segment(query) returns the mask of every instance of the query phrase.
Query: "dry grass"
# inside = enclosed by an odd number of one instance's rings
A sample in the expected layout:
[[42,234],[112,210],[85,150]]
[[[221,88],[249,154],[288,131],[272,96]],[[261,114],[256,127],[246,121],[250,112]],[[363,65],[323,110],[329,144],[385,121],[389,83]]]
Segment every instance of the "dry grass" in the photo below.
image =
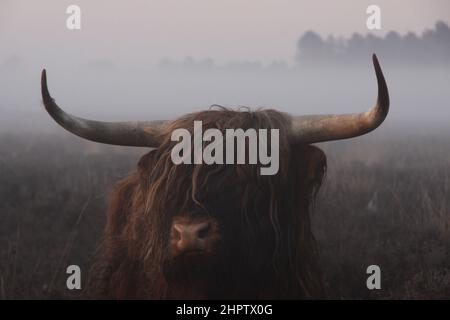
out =
[[[313,219],[330,298],[450,298],[450,205],[449,185],[450,169],[450,135],[414,136],[402,134],[394,138],[375,136],[322,146],[328,157],[328,174],[318,200]],[[33,136],[1,135],[0,143],[0,299],[27,298],[83,298],[85,291],[71,292],[65,289],[65,268],[70,264],[78,264],[83,271],[87,271],[104,223],[104,214],[107,192],[112,184],[132,170],[144,150],[99,146],[65,135],[61,136],[41,135]],[[365,286],[367,265],[378,264],[382,271],[382,291],[369,291]]]

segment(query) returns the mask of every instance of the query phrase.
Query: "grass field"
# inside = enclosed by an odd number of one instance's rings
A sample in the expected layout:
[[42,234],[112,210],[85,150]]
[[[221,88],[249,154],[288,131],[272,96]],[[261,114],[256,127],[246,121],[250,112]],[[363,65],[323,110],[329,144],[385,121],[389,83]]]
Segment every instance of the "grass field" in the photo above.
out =
[[[322,145],[328,156],[328,171],[313,214],[313,223],[321,254],[321,263],[325,276],[330,298],[450,298],[450,134],[400,134],[386,136],[375,135],[343,142]],[[85,291],[72,292],[67,290],[65,269],[70,264],[79,264],[85,277],[104,225],[107,195],[113,183],[131,171],[145,150],[97,145],[68,135],[16,135],[1,134],[0,142],[0,299],[27,298],[84,298]],[[372,264],[381,266],[381,290],[369,291],[366,287],[366,267]]]

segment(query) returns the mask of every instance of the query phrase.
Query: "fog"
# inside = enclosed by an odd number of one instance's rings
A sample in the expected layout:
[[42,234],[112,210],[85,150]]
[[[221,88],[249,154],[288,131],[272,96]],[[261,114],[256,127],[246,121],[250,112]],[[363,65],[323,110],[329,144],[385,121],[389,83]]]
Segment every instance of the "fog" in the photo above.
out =
[[[269,31],[264,39],[264,19],[269,17],[273,2],[263,1],[254,13],[252,31],[244,29],[245,15],[233,1],[228,8],[210,7],[211,15],[201,13],[201,4],[187,8],[185,4],[173,4],[173,10],[157,1],[148,6],[138,0],[124,12],[124,5],[106,3],[93,5],[80,1],[82,12],[82,29],[78,31],[65,31],[65,9],[70,2],[42,1],[39,6],[21,1],[2,1],[0,5],[2,18],[0,36],[4,47],[0,55],[0,132],[22,131],[31,132],[40,131],[62,132],[43,110],[40,94],[40,71],[46,67],[50,92],[60,106],[70,113],[83,117],[110,121],[119,120],[172,119],[183,113],[203,110],[214,104],[232,107],[244,106],[274,108],[294,114],[319,114],[357,112],[366,110],[375,103],[377,89],[371,59],[373,51],[378,54],[389,87],[391,98],[391,110],[385,126],[410,128],[445,127],[450,123],[450,32],[447,25],[449,18],[445,2],[410,2],[410,14],[415,20],[405,24],[403,11],[383,1],[382,8],[386,14],[386,27],[368,35],[365,29],[365,6],[351,1],[344,2],[337,13],[353,12],[348,20],[337,27],[326,25],[316,6],[301,2],[301,6],[285,1],[283,8],[274,11],[272,18],[281,23],[284,13],[288,22],[278,29],[289,36],[281,39]],[[305,8],[316,14],[320,25],[305,17]],[[225,28],[223,15],[234,18],[235,25]],[[298,11],[303,21],[288,13],[290,5]],[[156,7],[162,14],[172,12],[168,21],[154,13]],[[181,26],[191,26],[190,37],[181,30]],[[144,23],[145,14],[139,10],[139,6],[149,14],[148,24]],[[232,50],[230,39],[234,39],[239,50]],[[179,13],[181,9],[188,10],[188,18]],[[359,13],[360,22],[356,22],[353,9]],[[251,8],[244,7],[243,11],[249,13]],[[394,24],[393,14],[399,17]]]

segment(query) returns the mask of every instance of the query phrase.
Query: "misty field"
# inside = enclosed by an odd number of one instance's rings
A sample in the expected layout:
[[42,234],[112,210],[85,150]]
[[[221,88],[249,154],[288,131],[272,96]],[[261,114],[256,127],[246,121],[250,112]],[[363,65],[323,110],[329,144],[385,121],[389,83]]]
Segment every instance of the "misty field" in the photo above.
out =
[[[395,133],[389,132],[320,146],[328,156],[328,172],[312,215],[321,255],[321,261],[329,297],[334,299],[439,298],[450,298],[450,133]],[[81,267],[84,284],[105,220],[105,208],[108,193],[114,183],[132,170],[145,149],[125,148],[97,145],[63,133],[59,135],[44,134],[36,135],[0,134],[0,299],[49,298],[85,298],[85,291],[71,292],[66,289],[66,267],[73,263]],[[366,267],[373,264],[381,267],[381,290],[369,291],[366,286]]]

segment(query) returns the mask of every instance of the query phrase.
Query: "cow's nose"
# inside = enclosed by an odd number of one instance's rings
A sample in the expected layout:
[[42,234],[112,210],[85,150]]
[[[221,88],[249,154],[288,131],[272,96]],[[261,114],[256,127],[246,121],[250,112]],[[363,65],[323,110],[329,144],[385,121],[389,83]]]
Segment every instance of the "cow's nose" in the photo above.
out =
[[174,223],[172,227],[172,235],[174,243],[178,252],[181,253],[192,251],[200,251],[204,250],[207,243],[208,237],[211,232],[211,226],[210,222],[191,222],[189,223]]

